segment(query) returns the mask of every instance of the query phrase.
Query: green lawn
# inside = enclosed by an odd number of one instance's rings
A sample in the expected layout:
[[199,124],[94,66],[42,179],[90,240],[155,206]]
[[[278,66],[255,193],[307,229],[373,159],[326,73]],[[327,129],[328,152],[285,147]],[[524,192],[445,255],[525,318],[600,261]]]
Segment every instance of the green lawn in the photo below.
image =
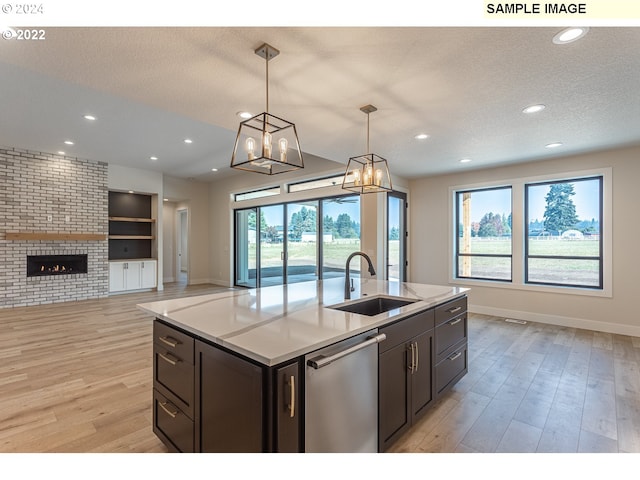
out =
[[[529,263],[529,281],[597,286],[599,282],[599,262],[595,260],[547,259],[531,259]],[[580,240],[552,239],[529,239],[529,255],[599,257],[600,252],[600,244],[598,240],[590,239]],[[470,271],[465,275],[461,268],[460,275],[482,278],[488,278],[509,279],[511,274],[511,263],[508,258],[504,259],[477,257],[471,257],[470,262]],[[481,254],[511,254],[511,239],[485,239],[474,237],[471,241],[470,253]]]

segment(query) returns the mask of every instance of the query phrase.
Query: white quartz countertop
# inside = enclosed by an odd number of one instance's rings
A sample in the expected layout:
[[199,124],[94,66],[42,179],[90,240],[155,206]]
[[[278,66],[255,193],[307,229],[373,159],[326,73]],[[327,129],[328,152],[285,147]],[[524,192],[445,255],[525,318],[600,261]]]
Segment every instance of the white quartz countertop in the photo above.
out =
[[[391,282],[372,279],[355,279],[355,291],[351,293],[351,300],[344,301],[344,278],[336,278],[327,280],[306,282],[252,289],[232,290],[213,294],[138,304],[139,309],[197,336],[241,354],[267,366],[273,366],[374,328],[378,328],[413,313],[436,306],[465,294],[468,288],[410,283]],[[327,307],[380,295],[418,299],[415,303],[374,316],[368,316],[336,310]]]

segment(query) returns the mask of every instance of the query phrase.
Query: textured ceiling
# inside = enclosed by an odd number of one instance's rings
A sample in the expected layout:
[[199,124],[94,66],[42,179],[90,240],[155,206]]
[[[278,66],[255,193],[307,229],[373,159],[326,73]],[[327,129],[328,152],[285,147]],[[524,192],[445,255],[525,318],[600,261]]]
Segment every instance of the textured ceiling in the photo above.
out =
[[[265,62],[253,52],[264,41],[279,49],[281,54],[269,63],[270,113],[295,122],[303,151],[346,164],[349,157],[366,153],[366,117],[358,108],[370,103],[379,109],[371,115],[371,151],[388,159],[392,172],[406,178],[551,157],[640,143],[640,27],[592,27],[583,39],[567,45],[554,45],[551,40],[560,27],[477,27],[235,28],[104,28],[48,28],[46,41],[0,41],[0,144],[51,152],[63,150],[70,155],[209,181],[226,174],[239,120],[235,114],[244,109],[256,114],[265,110]],[[533,103],[545,103],[548,108],[534,115],[523,115],[522,108]],[[90,124],[81,116],[92,112],[98,119]],[[418,142],[413,135],[428,132],[429,138]],[[564,143],[554,150],[543,147],[552,142]],[[75,146],[63,146],[64,139],[73,139]],[[186,137],[194,139],[191,145],[183,144]],[[467,156],[471,163],[458,163]]]

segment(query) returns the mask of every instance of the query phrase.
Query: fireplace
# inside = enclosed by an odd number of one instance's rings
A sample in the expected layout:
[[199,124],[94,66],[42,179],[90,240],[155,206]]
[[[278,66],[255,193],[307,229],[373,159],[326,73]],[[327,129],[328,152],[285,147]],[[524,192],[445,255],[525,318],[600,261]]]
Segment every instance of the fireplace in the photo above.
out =
[[72,275],[75,274],[88,274],[88,265],[87,254],[80,254],[78,255],[32,255],[27,256],[27,277],[40,276]]

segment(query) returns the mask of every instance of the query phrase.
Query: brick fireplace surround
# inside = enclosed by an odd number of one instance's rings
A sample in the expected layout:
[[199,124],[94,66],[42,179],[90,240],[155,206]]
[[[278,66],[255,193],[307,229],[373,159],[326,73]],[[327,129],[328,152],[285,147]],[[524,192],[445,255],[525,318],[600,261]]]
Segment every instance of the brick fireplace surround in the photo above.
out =
[[[0,146],[0,308],[35,305],[103,297],[108,296],[108,244],[106,238],[108,231],[108,175],[106,163]],[[88,254],[88,274],[27,277],[27,255],[75,255]],[[105,234],[105,240],[17,240],[7,239],[7,233],[38,233]]]

